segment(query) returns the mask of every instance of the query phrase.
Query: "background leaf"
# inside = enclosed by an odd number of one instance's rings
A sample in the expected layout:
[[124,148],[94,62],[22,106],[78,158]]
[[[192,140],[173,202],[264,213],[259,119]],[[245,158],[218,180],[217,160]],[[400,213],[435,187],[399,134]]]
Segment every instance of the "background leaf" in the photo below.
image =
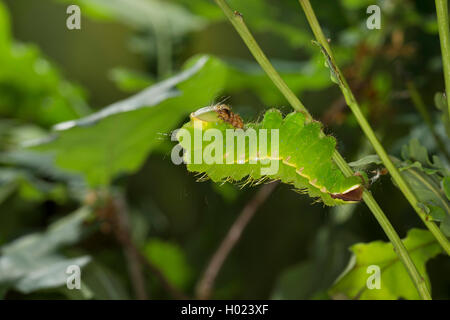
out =
[[[335,284],[330,290],[330,294],[336,297],[342,294],[351,299],[397,299],[401,298],[410,299],[419,299],[420,297],[405,268],[396,255],[391,244],[380,241],[376,241],[366,244],[362,243],[353,245],[351,248],[353,255],[346,270],[338,279]],[[429,287],[429,279],[426,272],[426,264],[428,260],[439,254],[442,250],[433,237],[428,231],[416,229],[411,229],[403,240],[403,242],[407,249],[420,274],[424,277]],[[381,273],[381,289],[368,289],[366,283],[367,280],[371,274],[367,274],[367,267],[373,265],[379,266]]]
[[90,256],[85,256],[74,258],[67,258],[57,253],[57,249],[77,242],[81,236],[81,227],[83,222],[91,212],[88,208],[83,207],[72,214],[50,225],[46,232],[30,234],[20,238],[0,248],[2,255],[0,258],[0,286],[5,287],[12,287],[24,293],[27,293],[41,289],[58,287],[66,284],[67,277],[66,270],[69,265],[77,264],[80,268],[87,264],[90,260]]
[[185,289],[191,280],[192,275],[190,267],[186,260],[185,256],[180,247],[173,243],[156,239],[151,239],[144,245],[143,252],[147,259],[161,270],[164,274],[164,275],[172,284],[181,289]]
[[200,106],[210,103],[223,86],[226,70],[219,60],[204,56],[191,63],[189,68],[175,76],[151,87],[125,100],[116,103],[94,114],[79,120],[59,124],[55,127],[58,132],[52,141],[33,147],[33,150],[53,153],[58,166],[69,171],[82,173],[91,186],[108,185],[117,174],[135,171],[142,163],[149,152],[163,139],[169,138],[170,130],[189,112]]

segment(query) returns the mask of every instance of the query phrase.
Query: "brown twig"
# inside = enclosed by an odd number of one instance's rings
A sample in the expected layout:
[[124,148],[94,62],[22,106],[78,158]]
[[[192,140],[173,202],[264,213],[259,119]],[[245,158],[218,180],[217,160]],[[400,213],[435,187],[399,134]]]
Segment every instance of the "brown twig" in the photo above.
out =
[[146,281],[142,271],[142,260],[138,254],[138,251],[132,242],[129,219],[128,209],[122,195],[116,194],[111,199],[111,203],[113,207],[113,213],[115,214],[116,222],[113,228],[114,233],[118,241],[122,246],[127,262],[130,278],[134,291],[135,295],[138,300],[148,300],[148,294],[145,285]]
[[264,185],[256,194],[245,206],[242,211],[229,230],[227,234],[216,251],[215,252],[205,270],[203,275],[196,288],[196,295],[198,299],[207,299],[210,297],[214,284],[216,278],[224,262],[233,248],[239,240],[243,231],[260,206],[262,205],[277,186],[279,182],[275,182]]
[[149,261],[141,252],[132,240],[129,221],[129,215],[125,200],[121,193],[117,192],[112,196],[106,197],[104,205],[97,210],[97,214],[102,221],[102,229],[107,232],[112,231],[117,240],[123,248],[125,256],[127,260],[132,285],[137,299],[144,300],[148,298],[148,292],[145,286],[145,279],[142,272],[142,264],[157,278],[164,290],[170,294],[174,299],[187,299],[187,297],[171,284],[164,275],[159,268]]

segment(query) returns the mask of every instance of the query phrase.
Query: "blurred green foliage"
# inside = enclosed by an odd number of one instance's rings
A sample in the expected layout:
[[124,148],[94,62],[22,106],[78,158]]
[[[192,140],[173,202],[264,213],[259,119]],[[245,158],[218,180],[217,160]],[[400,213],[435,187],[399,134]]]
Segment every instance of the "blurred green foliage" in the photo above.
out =
[[31,45],[26,45],[14,42],[11,38],[9,24],[9,18],[3,3],[0,7],[0,18],[1,22],[0,29],[0,45],[2,49],[0,53],[0,114],[5,117],[9,117],[47,127],[58,122],[75,118],[87,114],[89,110],[85,102],[80,88],[62,79],[59,73],[49,61],[42,56],[37,48]]

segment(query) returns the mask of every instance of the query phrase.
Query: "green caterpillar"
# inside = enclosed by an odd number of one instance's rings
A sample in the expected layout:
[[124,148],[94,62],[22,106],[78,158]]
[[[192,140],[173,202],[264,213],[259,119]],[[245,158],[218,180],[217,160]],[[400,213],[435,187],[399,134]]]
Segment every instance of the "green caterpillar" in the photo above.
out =
[[[259,182],[267,179],[278,180],[294,186],[296,190],[307,193],[312,197],[320,200],[328,206],[361,201],[363,189],[361,177],[355,176],[345,177],[332,160],[332,155],[335,149],[336,143],[334,138],[323,134],[321,124],[315,121],[307,121],[304,114],[297,112],[290,113],[283,119],[282,114],[276,109],[267,110],[261,123],[250,123],[244,126],[240,117],[232,112],[227,105],[218,105],[203,108],[191,114],[191,121],[187,123],[177,132],[176,137],[180,145],[185,151],[183,157],[189,171],[203,173],[216,182],[225,181],[244,181],[244,184]],[[271,171],[267,168],[277,169]],[[255,143],[255,137],[259,140]]]

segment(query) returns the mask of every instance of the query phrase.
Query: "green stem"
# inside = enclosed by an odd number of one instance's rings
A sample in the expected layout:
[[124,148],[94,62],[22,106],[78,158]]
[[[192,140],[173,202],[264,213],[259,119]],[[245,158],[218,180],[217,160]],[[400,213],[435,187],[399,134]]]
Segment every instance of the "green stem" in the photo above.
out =
[[432,119],[428,111],[422,98],[417,89],[412,81],[407,81],[407,87],[412,101],[417,110],[421,115],[433,136],[439,148],[449,162],[450,162],[450,156],[447,150],[445,145],[436,131],[433,124]]
[[442,54],[442,60],[444,72],[445,85],[446,91],[447,103],[450,115],[450,42],[449,27],[448,4],[448,0],[435,0],[436,6],[437,18],[439,34]]
[[[303,112],[311,119],[313,118],[308,111],[298,98],[289,88],[279,75],[265,55],[248,29],[242,18],[241,14],[237,12],[233,12],[224,0],[214,0],[223,11],[243,40],[257,61],[276,86],[289,102],[295,110]],[[368,190],[364,190],[363,199],[377,220],[391,242],[396,252],[406,268],[421,297],[426,300],[432,299],[423,277],[421,277],[419,273],[401,240],[391,224]],[[346,176],[350,176],[354,173],[341,155],[336,150],[333,155],[333,159]]]
[[418,206],[419,202],[399,171],[395,166],[376,136],[370,125],[364,116],[346,80],[336,63],[331,50],[329,44],[324,35],[313,10],[310,4],[309,0],[299,0],[309,23],[317,40],[326,51],[331,61],[333,70],[338,75],[339,85],[347,103],[363,131],[382,161],[397,185],[421,219],[448,255],[450,255],[450,243],[435,223],[427,220],[426,213]]

